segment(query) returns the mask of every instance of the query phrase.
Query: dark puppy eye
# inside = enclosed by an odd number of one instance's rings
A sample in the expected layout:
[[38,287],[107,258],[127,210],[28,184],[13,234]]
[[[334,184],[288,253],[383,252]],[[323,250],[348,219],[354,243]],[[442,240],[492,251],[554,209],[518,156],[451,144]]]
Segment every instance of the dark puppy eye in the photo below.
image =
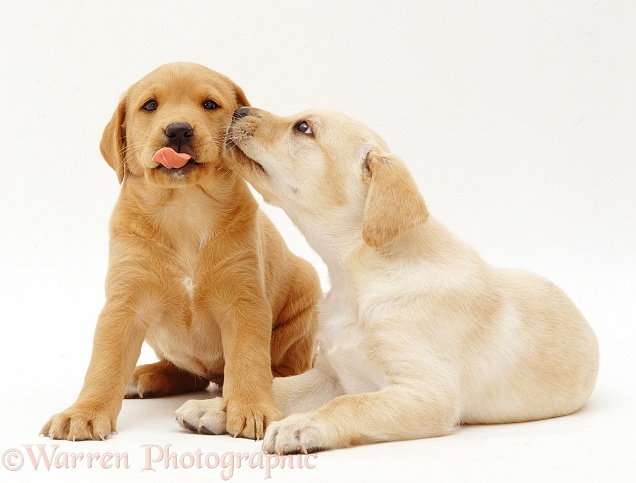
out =
[[157,109],[158,105],[157,101],[153,100],[148,100],[142,107],[143,109],[150,112],[154,111]]
[[295,125],[295,129],[300,132],[307,135],[313,135],[313,132],[307,122],[303,121],[301,121]]
[[217,103],[211,100],[205,100],[202,105],[204,109],[209,110],[213,110],[218,108],[219,107]]

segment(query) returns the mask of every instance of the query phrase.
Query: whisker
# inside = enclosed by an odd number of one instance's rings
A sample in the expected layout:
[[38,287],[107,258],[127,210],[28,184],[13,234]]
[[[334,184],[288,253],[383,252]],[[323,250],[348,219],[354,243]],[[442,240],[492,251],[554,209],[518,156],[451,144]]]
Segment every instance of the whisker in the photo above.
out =
[[[210,138],[205,141],[220,150],[228,145],[227,133],[230,125],[217,126],[207,130],[204,126],[194,123],[195,132],[206,132]],[[131,142],[127,139],[123,146],[118,150],[117,155],[124,158],[127,154],[130,154],[142,150],[148,146],[148,142],[141,141]],[[236,136],[233,137],[235,138],[231,140],[229,146],[232,147],[236,146]]]

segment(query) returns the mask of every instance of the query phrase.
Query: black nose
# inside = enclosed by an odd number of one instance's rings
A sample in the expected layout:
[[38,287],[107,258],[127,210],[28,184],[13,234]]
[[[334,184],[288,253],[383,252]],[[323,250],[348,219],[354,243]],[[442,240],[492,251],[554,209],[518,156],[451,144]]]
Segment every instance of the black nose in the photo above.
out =
[[237,109],[236,109],[234,113],[233,112],[232,120],[235,121],[244,117],[250,114],[250,109],[247,107],[241,107]]
[[194,135],[193,130],[190,124],[186,123],[170,123],[165,129],[165,137],[168,142],[172,145],[178,148],[191,142]]

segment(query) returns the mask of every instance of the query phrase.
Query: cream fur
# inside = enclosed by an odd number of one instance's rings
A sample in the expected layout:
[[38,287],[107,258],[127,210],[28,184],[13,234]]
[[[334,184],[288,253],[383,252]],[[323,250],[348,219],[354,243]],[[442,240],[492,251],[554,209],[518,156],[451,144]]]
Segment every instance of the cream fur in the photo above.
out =
[[595,334],[569,298],[554,284],[532,273],[492,267],[430,215],[404,163],[368,127],[340,113],[315,110],[284,118],[251,108],[234,121],[228,132],[228,141],[235,146],[229,162],[270,202],[283,208],[327,264],[332,288],[320,308],[320,351],[315,367],[302,375],[274,379],[274,396],[287,418],[268,427],[263,447],[266,452],[287,453],[345,447],[358,444],[447,435],[460,424],[509,423],[567,415],[581,408],[593,391],[598,369],[598,348]]

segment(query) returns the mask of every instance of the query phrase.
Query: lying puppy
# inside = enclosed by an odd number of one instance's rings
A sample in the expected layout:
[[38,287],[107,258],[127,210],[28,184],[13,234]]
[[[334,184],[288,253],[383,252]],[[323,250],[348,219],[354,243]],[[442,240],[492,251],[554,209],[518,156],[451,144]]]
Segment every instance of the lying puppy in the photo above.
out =
[[[315,306],[321,294],[318,276],[311,265],[289,252],[277,231],[258,207],[245,182],[226,167],[223,154],[225,133],[236,107],[249,105],[242,90],[226,77],[196,64],[180,63],[161,66],[132,86],[125,94],[103,134],[100,151],[116,173],[123,187],[111,220],[110,258],[106,286],[106,303],[97,323],[91,360],[79,398],[70,408],[52,417],[40,432],[53,438],[74,440],[103,439],[114,431],[123,397],[153,397],[204,389],[211,381],[223,385],[223,410],[227,412],[227,431],[240,437],[261,438],[268,423],[282,417],[271,394],[272,372],[279,376],[298,374],[311,367],[317,323]],[[155,351],[161,362],[135,368],[144,338]]]
[[566,415],[582,407],[594,388],[598,367],[598,347],[594,333],[576,307],[559,288],[539,276],[519,270],[499,269],[489,266],[430,215],[416,185],[403,163],[371,129],[339,113],[311,110],[285,119],[254,108],[237,109],[227,138],[235,147],[230,163],[270,202],[283,208],[327,264],[332,288],[320,309],[320,351],[314,369],[300,375],[274,379],[274,397],[287,418],[268,427],[263,446],[266,452],[288,453],[303,452],[384,441],[441,436],[449,433],[460,424],[511,423]]

